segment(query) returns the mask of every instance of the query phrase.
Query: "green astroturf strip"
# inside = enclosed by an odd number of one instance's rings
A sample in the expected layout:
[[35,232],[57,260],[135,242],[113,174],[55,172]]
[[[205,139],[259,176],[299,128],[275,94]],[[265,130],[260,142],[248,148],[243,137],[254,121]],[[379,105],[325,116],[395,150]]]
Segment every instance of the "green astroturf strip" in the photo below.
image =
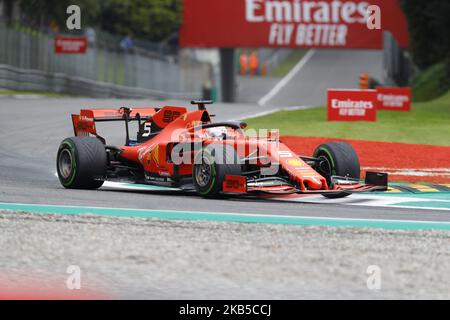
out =
[[224,213],[195,212],[185,211],[145,210],[138,209],[85,207],[43,205],[23,204],[0,203],[0,210],[20,211],[47,214],[75,215],[90,214],[113,217],[150,218],[176,220],[196,220],[222,222],[233,222],[250,223],[273,224],[313,226],[342,227],[359,227],[389,229],[416,230],[424,229],[443,230],[450,230],[450,222],[401,221],[399,220],[381,220],[330,218],[304,217],[298,216],[266,215]]

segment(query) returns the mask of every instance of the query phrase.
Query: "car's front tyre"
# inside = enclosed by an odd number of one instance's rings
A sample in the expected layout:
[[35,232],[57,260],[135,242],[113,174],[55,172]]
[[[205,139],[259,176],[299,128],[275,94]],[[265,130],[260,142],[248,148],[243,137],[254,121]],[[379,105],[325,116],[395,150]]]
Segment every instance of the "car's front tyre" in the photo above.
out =
[[[314,157],[323,160],[319,167],[315,168],[319,173],[327,179],[329,187],[333,187],[332,184],[331,177],[334,176],[346,177],[354,179],[360,179],[360,162],[357,154],[353,147],[349,143],[343,142],[330,142],[319,146],[314,153]],[[332,198],[339,198],[348,196],[349,192],[343,192],[339,194],[325,195],[325,197]]]
[[196,155],[192,174],[195,190],[201,195],[206,198],[218,198],[222,196],[222,186],[226,176],[229,175],[241,175],[241,165],[237,154],[233,147],[227,145],[213,144],[205,147]]

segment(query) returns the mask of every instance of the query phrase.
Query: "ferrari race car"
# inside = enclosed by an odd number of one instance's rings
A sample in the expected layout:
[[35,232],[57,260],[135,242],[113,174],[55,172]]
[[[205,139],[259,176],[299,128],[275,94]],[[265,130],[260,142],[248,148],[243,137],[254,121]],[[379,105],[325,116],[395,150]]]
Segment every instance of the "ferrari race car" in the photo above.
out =
[[[344,197],[356,192],[379,191],[387,191],[388,177],[386,173],[366,172],[365,183],[360,183],[360,165],[358,157],[351,145],[343,142],[334,142],[320,145],[312,156],[301,156],[296,154],[280,141],[278,131],[272,130],[264,135],[251,135],[243,132],[247,125],[242,122],[212,122],[213,115],[209,114],[205,107],[211,101],[192,101],[192,105],[197,105],[197,110],[189,112],[185,107],[166,106],[162,108],[133,108],[81,110],[80,115],[72,115],[72,119],[75,136],[62,140],[57,155],[57,172],[60,182],[65,188],[82,189],[96,189],[101,187],[105,181],[127,181],[133,183],[175,187],[184,190],[192,190],[204,197],[213,198],[236,194],[320,194],[329,198]],[[96,123],[117,121],[125,123],[125,144],[121,146],[108,145],[103,137],[97,133]],[[130,126],[133,122],[138,131],[134,137],[130,137]]]

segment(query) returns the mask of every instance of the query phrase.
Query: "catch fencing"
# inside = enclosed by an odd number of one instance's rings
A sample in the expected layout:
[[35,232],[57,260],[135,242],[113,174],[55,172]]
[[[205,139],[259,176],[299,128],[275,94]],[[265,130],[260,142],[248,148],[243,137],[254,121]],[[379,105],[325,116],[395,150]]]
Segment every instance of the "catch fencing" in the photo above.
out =
[[184,58],[178,60],[176,56],[170,56],[140,49],[124,51],[114,46],[105,47],[98,43],[89,43],[86,54],[55,54],[54,49],[54,36],[28,28],[0,26],[0,88],[19,90],[48,91],[98,97],[144,97],[188,99],[201,97],[203,84],[210,80],[210,66],[206,63]]

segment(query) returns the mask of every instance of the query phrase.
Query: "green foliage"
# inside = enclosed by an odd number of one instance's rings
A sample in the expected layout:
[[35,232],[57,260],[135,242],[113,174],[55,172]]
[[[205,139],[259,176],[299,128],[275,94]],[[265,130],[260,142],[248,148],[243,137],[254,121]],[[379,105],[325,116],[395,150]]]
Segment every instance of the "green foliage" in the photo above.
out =
[[66,12],[68,6],[73,5],[77,5],[80,7],[81,11],[82,26],[94,24],[99,14],[100,6],[100,2],[96,0],[44,0],[46,1],[38,0],[18,0],[22,12],[26,17],[28,24],[41,26],[39,25],[43,24],[48,27],[53,20],[59,27],[61,29],[65,28],[66,22],[68,16]]
[[115,0],[102,1],[102,6],[99,21],[101,28],[112,33],[135,36],[134,37],[152,41],[158,41],[162,40],[178,29],[181,22],[181,0],[137,0],[133,1]]
[[136,38],[153,41],[159,41],[164,39],[174,32],[177,31],[181,23],[181,0],[67,0],[14,0],[19,2],[23,14],[26,16],[27,24],[39,26],[49,26],[52,21],[58,25],[61,31],[64,29],[68,16],[66,12],[67,7],[73,4],[81,7],[82,27],[90,26],[99,27],[109,32],[121,35],[129,35]]
[[446,0],[401,0],[401,5],[407,17],[411,41],[411,47],[415,63],[421,68],[425,68],[445,60],[450,63],[450,39],[449,35],[450,31],[450,1]]
[[414,61],[422,71],[413,82],[414,98],[415,101],[427,101],[443,94],[450,88],[450,39],[449,35],[450,31],[450,1],[434,0],[401,0],[401,5],[407,17],[411,42],[411,49]]
[[413,82],[412,86],[413,90],[413,100],[419,102],[428,101],[438,97],[446,93],[450,88],[450,75],[448,71],[448,65],[444,63],[438,63],[425,70],[419,74]]

